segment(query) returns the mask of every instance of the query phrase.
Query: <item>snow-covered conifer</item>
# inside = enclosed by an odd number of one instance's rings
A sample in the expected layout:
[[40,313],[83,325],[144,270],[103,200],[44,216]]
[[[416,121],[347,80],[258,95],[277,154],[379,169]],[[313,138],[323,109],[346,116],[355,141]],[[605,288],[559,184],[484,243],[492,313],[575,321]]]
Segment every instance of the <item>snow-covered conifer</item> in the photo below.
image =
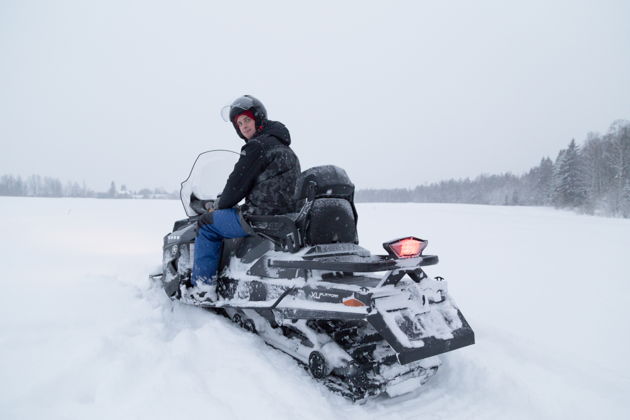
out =
[[579,207],[585,203],[587,196],[586,186],[584,180],[584,167],[579,152],[579,148],[576,144],[574,139],[572,139],[567,149],[560,152],[556,165],[554,176],[554,180],[553,203],[558,207]]

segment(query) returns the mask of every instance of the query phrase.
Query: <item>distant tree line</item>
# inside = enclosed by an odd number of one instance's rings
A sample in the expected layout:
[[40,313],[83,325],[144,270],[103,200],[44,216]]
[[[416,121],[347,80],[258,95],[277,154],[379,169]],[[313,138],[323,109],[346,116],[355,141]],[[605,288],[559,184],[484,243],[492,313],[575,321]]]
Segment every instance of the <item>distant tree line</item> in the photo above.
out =
[[[507,173],[496,175],[481,175],[473,179],[448,180],[408,189],[366,189],[357,191],[355,197],[357,202],[419,202],[554,206],[592,214],[602,214],[628,218],[630,214],[630,121],[618,120],[613,123],[606,134],[590,133],[582,146],[578,146],[573,138],[566,149],[561,150],[554,161],[548,157],[544,157],[539,164],[520,176]],[[153,198],[172,199],[179,198],[178,192],[168,192],[161,188],[132,191],[121,185],[119,189],[112,180],[107,192],[96,192],[86,187],[85,183],[68,182],[64,184],[55,178],[32,175],[24,179],[19,176],[3,175],[0,179],[0,196],[68,197],[121,198]]]
[[573,138],[567,148],[560,151],[554,161],[547,157],[543,158],[539,164],[520,176],[509,173],[498,175],[481,175],[472,180],[468,179],[450,180],[419,186],[412,189],[367,189],[357,191],[355,200],[365,202],[422,202],[552,206],[591,214],[595,213],[630,218],[630,121],[618,120],[613,123],[606,134],[590,133],[582,146],[578,146]]
[[144,188],[137,191],[129,190],[124,184],[117,188],[116,183],[112,181],[108,190],[104,192],[97,192],[88,188],[85,183],[79,184],[76,182],[68,182],[64,184],[58,179],[39,175],[32,175],[24,179],[20,176],[4,175],[0,177],[0,196],[52,197],[74,197],[97,198],[111,198],[168,199],[179,198],[178,192],[168,192],[162,188],[148,189],[150,188]]

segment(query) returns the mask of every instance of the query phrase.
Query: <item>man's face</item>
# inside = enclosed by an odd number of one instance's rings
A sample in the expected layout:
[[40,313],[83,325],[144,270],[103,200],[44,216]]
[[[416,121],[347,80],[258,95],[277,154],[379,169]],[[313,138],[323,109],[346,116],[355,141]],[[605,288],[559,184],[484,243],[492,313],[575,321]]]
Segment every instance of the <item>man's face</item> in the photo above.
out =
[[248,115],[241,115],[237,117],[236,123],[241,133],[247,140],[251,139],[254,135],[256,130],[255,125],[255,120],[251,119]]

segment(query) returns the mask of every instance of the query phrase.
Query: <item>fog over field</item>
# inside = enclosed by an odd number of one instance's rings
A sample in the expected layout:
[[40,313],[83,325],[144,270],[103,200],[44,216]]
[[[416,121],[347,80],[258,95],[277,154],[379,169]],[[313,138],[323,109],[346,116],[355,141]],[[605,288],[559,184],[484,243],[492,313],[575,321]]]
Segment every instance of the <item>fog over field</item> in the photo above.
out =
[[591,131],[605,133],[612,122],[630,116],[629,2],[614,0],[593,0],[505,2],[494,0],[433,2],[427,1],[321,0],[315,3],[245,0],[234,2],[126,0],[3,0],[0,4],[0,174],[51,176],[106,192],[112,180],[133,190],[161,187],[174,191],[196,153],[215,148],[239,149],[243,145],[230,124],[220,119],[219,110],[242,94],[252,94],[263,101],[271,119],[286,123],[303,168],[324,164],[345,167],[358,188],[410,188],[429,182],[508,172],[521,174],[567,146],[573,137],[580,144]]

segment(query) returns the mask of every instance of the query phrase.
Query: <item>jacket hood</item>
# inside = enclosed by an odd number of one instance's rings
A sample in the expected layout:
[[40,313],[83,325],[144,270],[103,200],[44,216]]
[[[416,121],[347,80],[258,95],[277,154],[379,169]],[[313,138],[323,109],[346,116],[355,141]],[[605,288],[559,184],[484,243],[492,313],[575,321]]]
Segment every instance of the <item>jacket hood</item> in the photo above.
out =
[[251,139],[254,139],[264,135],[272,136],[276,138],[281,142],[286,145],[290,145],[291,141],[290,134],[288,130],[285,125],[279,122],[267,120],[264,124],[262,129],[256,133],[256,135]]

